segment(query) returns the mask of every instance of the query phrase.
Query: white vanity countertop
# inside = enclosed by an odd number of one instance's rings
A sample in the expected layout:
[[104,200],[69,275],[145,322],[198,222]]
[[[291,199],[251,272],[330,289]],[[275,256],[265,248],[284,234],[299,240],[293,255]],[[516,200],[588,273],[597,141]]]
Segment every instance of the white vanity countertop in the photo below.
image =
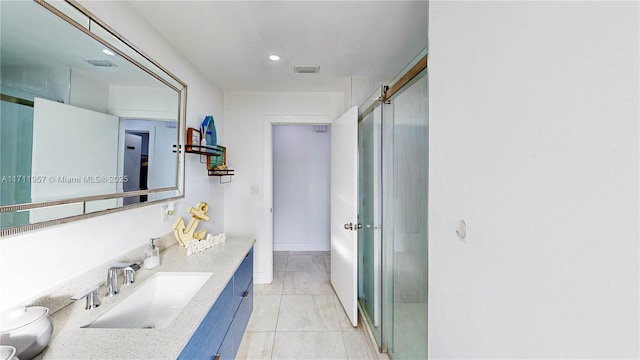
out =
[[[48,347],[38,358],[51,359],[176,359],[234,273],[256,240],[250,239],[228,238],[226,242],[190,256],[186,256],[186,249],[177,245],[172,246],[161,252],[161,266],[151,271],[142,269],[136,272],[136,282],[128,286],[120,286],[120,293],[112,297],[104,297],[104,286],[101,287],[101,295],[102,305],[95,310],[84,310],[85,300],[77,301],[55,313],[51,316],[54,322],[54,333]],[[147,279],[157,272],[213,272],[212,276],[171,323],[167,328],[157,329],[116,329],[84,328],[80,327],[89,324],[106,312],[131,293]]]

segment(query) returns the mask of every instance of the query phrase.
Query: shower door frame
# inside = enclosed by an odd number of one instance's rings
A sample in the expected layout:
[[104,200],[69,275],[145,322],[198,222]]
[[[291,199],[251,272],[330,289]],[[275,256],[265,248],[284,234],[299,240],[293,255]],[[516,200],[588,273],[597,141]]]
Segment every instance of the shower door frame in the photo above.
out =
[[[380,224],[384,224],[384,209],[391,204],[390,200],[385,203],[384,188],[393,187],[393,180],[385,177],[385,167],[393,164],[392,153],[390,158],[385,158],[389,152],[385,150],[385,141],[390,135],[393,140],[393,122],[389,125],[386,119],[393,110],[392,99],[399,95],[409,86],[413,84],[413,80],[428,68],[428,56],[425,48],[388,86],[383,86],[371,96],[359,107],[358,122],[365,120],[367,115],[379,107],[381,112],[380,129],[380,157],[379,206]],[[393,272],[385,269],[393,269],[394,264],[393,255],[392,241],[385,241],[385,235],[390,234],[393,240],[393,229],[382,228],[380,235],[378,268],[374,268],[380,281],[377,285],[379,290],[375,291],[379,303],[375,312],[373,322],[369,321],[369,317],[360,299],[360,294],[362,274],[358,273],[358,307],[363,319],[363,323],[373,342],[381,353],[387,353],[391,359],[392,355],[388,350],[393,349],[394,319],[393,311],[387,311],[386,307],[394,304],[394,293]],[[427,252],[427,295],[428,293],[428,229],[426,244]],[[358,231],[358,246],[361,246],[361,232]],[[373,326],[379,326],[380,330],[378,335]],[[358,154],[359,163],[364,154]],[[360,209],[358,209],[359,223],[361,222],[360,215]],[[358,183],[360,188],[361,181],[359,178]],[[387,250],[391,245],[391,253]],[[423,339],[426,343],[428,338]],[[387,291],[388,287],[392,291]],[[358,262],[362,261],[359,257]]]
[[[359,172],[358,185],[359,189],[358,208],[358,224],[363,226],[358,232],[358,267],[359,271],[358,278],[358,307],[363,319],[368,322],[369,331],[380,351],[384,351],[382,331],[383,327],[382,312],[382,233],[381,229],[382,219],[382,151],[383,96],[385,88],[381,86],[371,95],[363,105],[359,106],[358,121],[358,164]],[[373,270],[373,314],[368,312],[368,307],[363,301],[361,294],[366,293],[365,289],[366,281],[364,272],[366,268],[362,257],[364,245],[371,246],[373,255],[371,259]],[[373,163],[377,163],[377,169],[374,165],[373,171],[378,178],[374,179],[373,194],[365,194],[364,189],[362,165],[363,166],[363,156],[373,156]],[[361,126],[368,119],[369,115],[373,115],[372,120],[374,150],[372,154],[366,153],[360,148],[361,142]],[[372,204],[373,219],[364,219],[361,200],[365,195],[373,195]],[[376,123],[376,111],[380,112],[380,121]],[[372,239],[364,239],[365,234],[372,234]],[[379,139],[379,148],[375,149],[376,143]],[[376,137],[376,126],[379,126],[378,134]]]

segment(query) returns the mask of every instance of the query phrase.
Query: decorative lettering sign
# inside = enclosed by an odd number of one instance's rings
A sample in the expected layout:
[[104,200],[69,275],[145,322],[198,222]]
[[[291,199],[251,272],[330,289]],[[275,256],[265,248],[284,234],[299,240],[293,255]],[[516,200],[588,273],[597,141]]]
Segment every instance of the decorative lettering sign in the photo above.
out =
[[220,244],[226,242],[226,234],[222,233],[223,234],[216,235],[208,234],[206,240],[199,240],[193,239],[188,241],[186,245],[187,251],[187,256],[203,251],[209,248]]

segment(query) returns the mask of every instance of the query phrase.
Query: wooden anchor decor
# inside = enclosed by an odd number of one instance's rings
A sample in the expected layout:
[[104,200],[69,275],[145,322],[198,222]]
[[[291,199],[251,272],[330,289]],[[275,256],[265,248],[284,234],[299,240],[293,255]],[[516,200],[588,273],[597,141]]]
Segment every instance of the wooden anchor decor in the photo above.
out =
[[208,221],[210,217],[206,214],[208,210],[208,204],[205,202],[200,202],[194,207],[190,208],[189,212],[192,214],[192,219],[186,227],[182,217],[179,218],[174,227],[174,234],[180,246],[185,247],[188,241],[192,239],[201,240],[205,238],[206,230],[195,231],[200,221]]

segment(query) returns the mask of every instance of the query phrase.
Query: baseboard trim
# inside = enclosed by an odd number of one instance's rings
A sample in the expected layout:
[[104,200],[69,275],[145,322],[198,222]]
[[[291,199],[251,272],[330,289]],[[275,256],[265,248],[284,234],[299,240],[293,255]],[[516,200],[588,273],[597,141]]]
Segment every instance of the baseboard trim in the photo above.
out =
[[297,243],[289,242],[291,243],[274,242],[273,247],[273,251],[321,251],[325,252],[331,250],[330,244],[324,243]]

